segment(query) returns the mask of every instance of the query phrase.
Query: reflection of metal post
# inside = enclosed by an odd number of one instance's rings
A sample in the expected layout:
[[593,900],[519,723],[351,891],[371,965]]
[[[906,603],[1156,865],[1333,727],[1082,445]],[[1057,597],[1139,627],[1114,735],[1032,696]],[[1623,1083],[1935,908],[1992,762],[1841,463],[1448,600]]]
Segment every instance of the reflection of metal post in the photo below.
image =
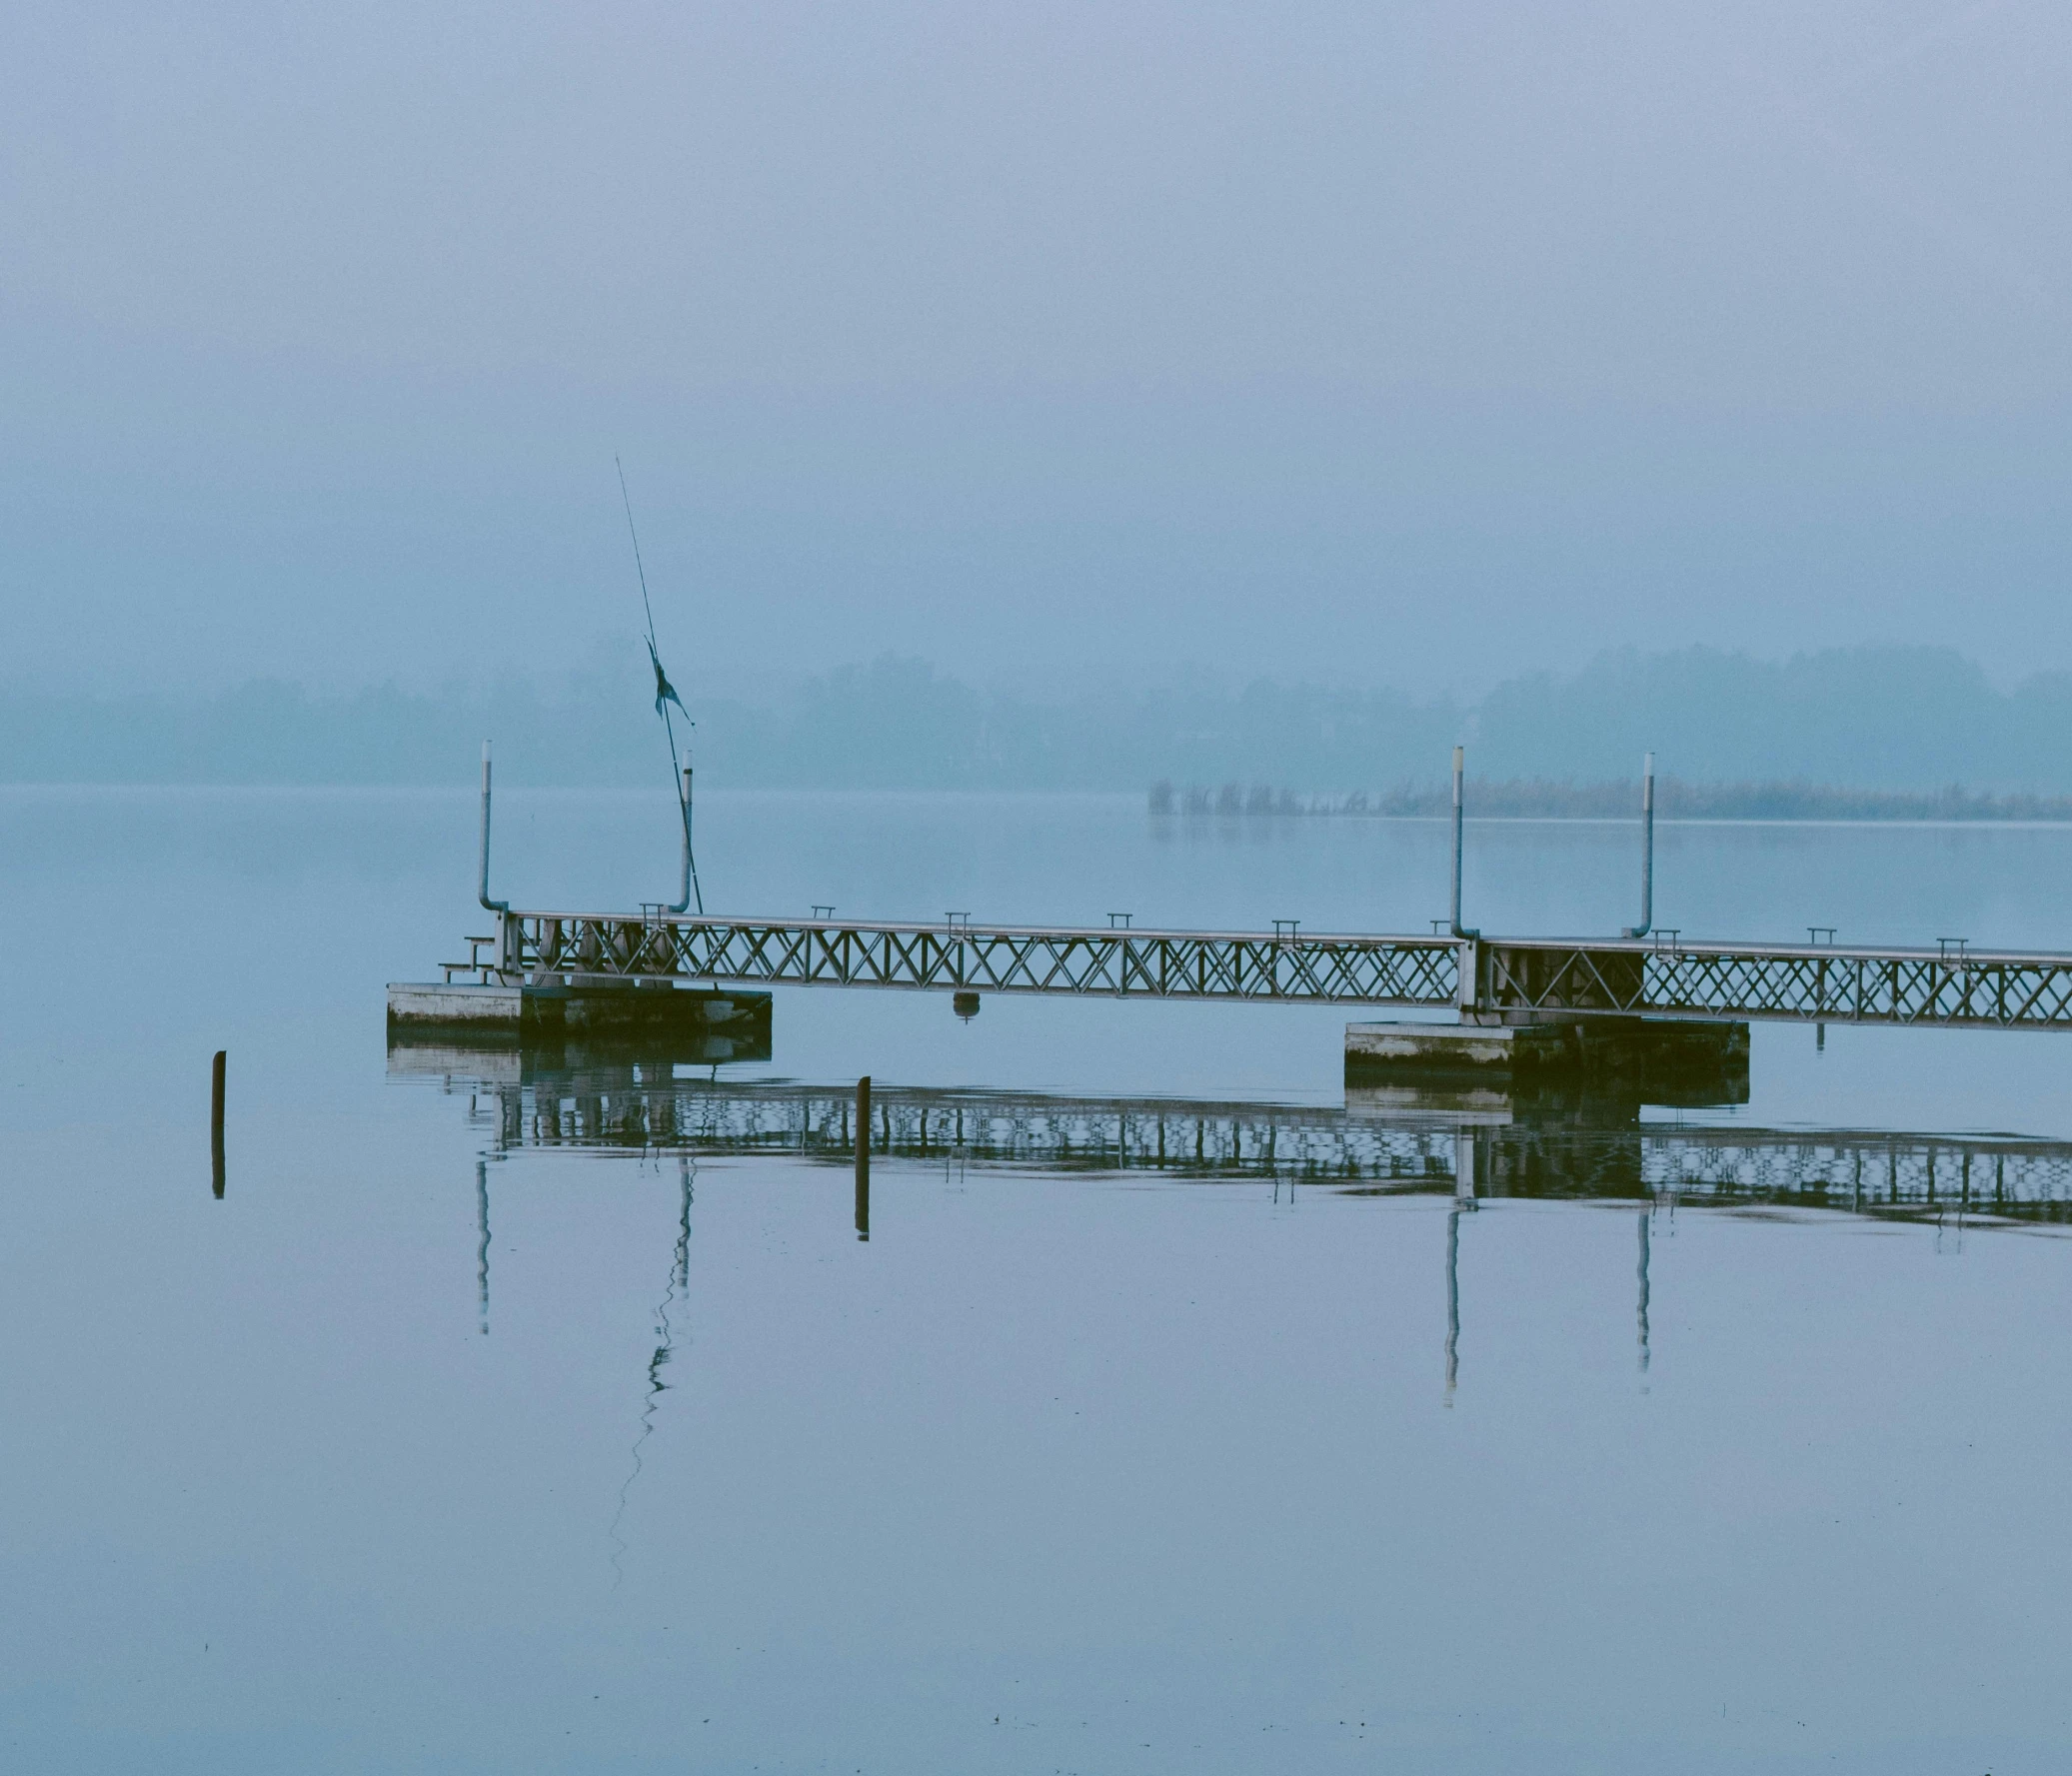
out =
[[1477,1139],[1474,1131],[1466,1127],[1456,1129],[1454,1137],[1455,1169],[1455,1197],[1448,1216],[1446,1266],[1447,1298],[1447,1326],[1445,1368],[1445,1404],[1450,1406],[1457,1379],[1457,1353],[1459,1329],[1459,1305],[1457,1267],[1459,1222],[1463,1212],[1473,1212],[1477,1205]]
[[1639,1357],[1639,1368],[1643,1374],[1648,1370],[1650,1358],[1649,1314],[1649,1275],[1651,1210],[1643,1209],[1638,1216],[1638,1299],[1637,1314]]
[[688,1264],[690,1233],[690,1216],[693,1199],[692,1172],[691,1162],[688,1155],[680,1154],[680,1231],[677,1252],[676,1286],[681,1291],[688,1291]]
[[1625,937],[1635,938],[1647,935],[1652,923],[1652,861],[1654,814],[1654,755],[1650,752],[1644,756],[1642,821],[1643,831],[1643,856],[1641,913],[1639,923],[1624,930]]
[[1460,1127],[1454,1133],[1455,1171],[1455,1207],[1472,1211],[1477,1207],[1479,1146],[1476,1131],[1468,1127]]
[[1463,820],[1464,816],[1464,748],[1456,746],[1453,752],[1452,783],[1452,810],[1453,834],[1451,884],[1451,934],[1457,938],[1473,938],[1479,935],[1478,931],[1462,926]]
[[478,1252],[478,1277],[480,1332],[487,1336],[489,1329],[489,1267],[490,1235],[486,1161],[478,1159],[477,1170],[479,1241]]
[[1457,1379],[1457,1351],[1459,1328],[1458,1285],[1457,1277],[1458,1231],[1461,1209],[1458,1199],[1448,1215],[1446,1255],[1447,1329],[1445,1345],[1445,1405],[1451,1407]]
[[871,1078],[866,1074],[858,1080],[856,1096],[855,1183],[855,1227],[860,1241],[868,1242],[870,1235],[870,1156]]

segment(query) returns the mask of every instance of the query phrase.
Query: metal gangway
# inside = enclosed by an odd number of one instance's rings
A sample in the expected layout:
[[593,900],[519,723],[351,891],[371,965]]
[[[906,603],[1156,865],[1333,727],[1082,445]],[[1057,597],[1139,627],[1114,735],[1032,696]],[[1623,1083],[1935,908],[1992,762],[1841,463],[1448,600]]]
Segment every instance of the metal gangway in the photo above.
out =
[[1112,913],[1107,928],[991,924],[954,911],[935,922],[835,919],[829,907],[808,918],[691,913],[689,825],[681,901],[624,912],[516,908],[489,895],[490,762],[483,758],[480,903],[496,915],[494,932],[469,938],[471,959],[443,964],[448,983],[573,988],[631,982],[864,987],[953,992],[974,1007],[983,993],[1455,1010],[1463,1022],[1524,1022],[1555,1016],[1618,1016],[2007,1029],[2072,1029],[2072,952],[1974,949],[1966,938],[1939,937],[1932,947],[1857,947],[1835,944],[1831,929],[1809,926],[1807,942],[1767,943],[1697,940],[1652,925],[1652,763],[1646,769],[1642,917],[1619,938],[1489,936],[1461,923],[1462,758],[1455,749],[1451,918],[1418,935],[1304,931],[1296,919],[1278,920],[1272,932],[1148,929]]
[[1643,939],[1469,937],[1302,932],[1289,920],[1273,933],[1024,926],[977,923],[961,916],[934,923],[509,909],[467,962],[445,963],[447,975],[514,985],[552,980],[569,986],[631,980],[897,988],[944,991],[1457,1010],[1466,1019],[1559,1013],[2017,1029],[2072,1029],[2072,953],[1975,950],[1955,939],[1925,949],[1697,941],[1664,931]]

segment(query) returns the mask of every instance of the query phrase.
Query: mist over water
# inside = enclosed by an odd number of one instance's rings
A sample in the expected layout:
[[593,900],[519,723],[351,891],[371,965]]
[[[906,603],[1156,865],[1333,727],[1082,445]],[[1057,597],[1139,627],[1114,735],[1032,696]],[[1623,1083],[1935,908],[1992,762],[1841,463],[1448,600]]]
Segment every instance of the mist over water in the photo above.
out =
[[[964,1023],[941,995],[779,989],[768,1063],[555,1074],[496,1055],[415,1072],[384,1053],[382,983],[426,976],[476,923],[469,797],[405,792],[11,790],[0,795],[0,891],[26,931],[6,962],[0,1243],[0,1411],[14,1430],[0,1558],[11,1594],[0,1724],[24,1768],[443,1770],[1371,1768],[1377,1756],[1472,1770],[2015,1769],[2064,1755],[2047,1650],[2062,1638],[2072,1552],[2020,1483],[2072,1455],[2056,1370],[2072,1134],[2058,1037],[1756,1029],[1750,1102],[1716,1112],[1647,1110],[1637,1129],[1485,1130],[1481,1193],[1461,1201],[1449,1128],[1341,1104],[1342,1011],[990,998]],[[1136,798],[735,795],[703,808],[701,865],[717,907],[1044,919],[1416,928],[1444,891],[1445,830],[1435,822],[1154,822]],[[2061,944],[2061,829],[1663,828],[1657,904],[1684,926],[1782,935],[1814,905],[1851,935]],[[670,810],[661,796],[538,792],[500,796],[495,888],[524,903],[623,904],[671,878]],[[1471,825],[1467,897],[1484,928],[1607,930],[1631,915],[1636,836],[1621,825]],[[898,1128],[873,1165],[869,1242],[857,1239],[847,1147],[700,1136],[700,1116],[840,1105],[866,1070]],[[230,1051],[225,1196],[211,1196],[206,1081],[213,1048]],[[1856,1157],[1863,1198],[1789,1186]],[[1015,1148],[944,1137],[989,1104]],[[1970,1127],[2044,1138],[1967,1147],[1937,1139]],[[1916,1680],[1921,1636],[1946,1635],[1935,1686]],[[1993,1155],[2028,1206],[1995,1209]],[[1130,1158],[1084,1144],[1125,1119]],[[1299,1158],[1365,1154],[1351,1179]],[[1149,1162],[1156,1117],[1178,1152]]]
[[[1782,664],[1706,650],[1608,652],[1573,677],[1543,673],[1502,681],[1477,698],[1223,674],[1164,684],[1155,667],[1095,690],[1046,688],[1022,677],[981,688],[897,654],[753,694],[693,655],[691,747],[707,789],[1144,790],[1150,786],[1279,793],[1301,802],[1441,787],[1451,746],[1467,741],[1475,777],[1534,786],[1481,812],[1580,813],[1564,788],[1632,786],[1585,808],[1624,815],[1637,806],[1636,764],[1645,752],[1664,762],[1664,813],[1677,813],[1683,784],[1728,786],[1725,813],[1878,813],[1874,792],[1945,796],[1949,815],[1984,812],[1949,796],[2072,794],[2072,676],[2041,671],[2002,691],[1956,650],[1864,647],[1798,655]],[[473,686],[458,679],[436,694],[389,685],[348,695],[314,695],[301,683],[255,682],[212,696],[87,696],[0,682],[0,783],[451,784],[462,780],[482,737],[495,739],[507,783],[593,787],[651,785],[668,772],[644,642],[629,638],[582,670]]]
[[1508,2],[1461,13],[1313,4],[1291,13],[1141,0],[1009,18],[906,0],[848,19],[794,6],[505,18],[390,6],[255,26],[234,8],[30,14],[0,69],[9,352],[0,355],[0,577],[17,671],[39,684],[127,697],[283,678],[326,694],[558,668],[638,627],[612,458],[625,458],[671,657],[702,697],[902,652],[982,687],[1004,678],[1075,693],[1190,669],[1469,697],[1541,667],[1572,673],[1607,647],[1710,645],[1769,657],[1870,641],[1960,647],[2002,683],[2072,665],[2064,576],[2067,432],[2065,18],[2041,5],[1698,8],[1617,3],[1571,17]]
[[[74,1772],[1366,1772],[1927,1776],[2065,1768],[2072,1553],[2051,1489],[2067,1466],[2072,1037],[1758,1025],[1745,1102],[1409,1105],[1344,1085],[1343,1010],[778,989],[767,1058],[389,1048],[382,989],[466,956],[476,905],[472,761],[498,742],[496,892],[530,905],[629,908],[675,889],[677,847],[615,458],[638,513],[661,655],[696,719],[706,900],[747,913],[1418,931],[1446,905],[1441,822],[1148,815],[1152,784],[1340,796],[1434,781],[1459,743],[1476,778],[1622,783],[1651,749],[1669,780],[2072,794],[2068,12],[2035,4],[1174,5],[468,8],[13,8],[0,72],[0,1753],[9,1768]],[[1662,822],[1655,918],[1690,935],[2071,949],[2072,826]],[[1612,933],[1639,911],[1632,822],[1469,822],[1465,911],[1487,932]],[[870,1074],[880,1143],[858,1176],[853,1093]]]

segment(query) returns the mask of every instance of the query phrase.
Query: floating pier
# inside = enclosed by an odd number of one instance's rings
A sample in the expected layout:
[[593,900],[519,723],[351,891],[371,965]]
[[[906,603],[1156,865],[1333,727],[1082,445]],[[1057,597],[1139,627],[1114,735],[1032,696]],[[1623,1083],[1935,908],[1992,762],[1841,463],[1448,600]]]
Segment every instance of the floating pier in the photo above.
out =
[[1449,1011],[1472,1025],[1635,1018],[2072,1031],[2072,952],[1986,951],[1952,938],[1921,949],[1697,941],[1660,929],[1643,938],[1549,938],[1310,932],[1287,920],[1271,933],[987,924],[959,915],[937,922],[506,909],[475,960],[444,965],[498,985],[560,975],[579,983],[613,979],[911,989],[957,993],[1326,1004]]
[[981,923],[964,911],[926,922],[838,919],[823,905],[810,918],[689,913],[696,892],[686,828],[682,894],[631,912],[516,907],[490,895],[491,764],[483,762],[479,904],[496,917],[493,933],[469,938],[471,959],[441,964],[448,983],[390,987],[391,1027],[628,1028],[654,1017],[725,1023],[744,1015],[768,1028],[769,995],[746,989],[782,984],[941,991],[967,1020],[990,994],[1303,1004],[1450,1012],[1458,1023],[1354,1024],[1347,1029],[1346,1063],[1368,1073],[1627,1076],[1682,1093],[1684,1077],[1745,1079],[1749,1021],[1935,1028],[2072,1030],[2072,952],[1973,949],[1966,937],[1938,936],[1933,947],[1840,946],[1830,926],[1809,926],[1807,943],[1705,942],[1653,924],[1652,754],[1645,769],[1641,918],[1616,938],[1491,936],[1461,922],[1464,760],[1455,749],[1451,912],[1427,933],[1311,932],[1289,917],[1267,931],[1144,929],[1113,913],[1106,928]]
[[769,1057],[772,997],[768,992],[704,990],[679,986],[669,981],[587,981],[574,984],[549,977],[517,983],[391,983],[388,989],[388,1024],[391,1043],[456,1039],[473,1044],[556,1047],[572,1042],[594,1046],[662,1040],[687,1061]]

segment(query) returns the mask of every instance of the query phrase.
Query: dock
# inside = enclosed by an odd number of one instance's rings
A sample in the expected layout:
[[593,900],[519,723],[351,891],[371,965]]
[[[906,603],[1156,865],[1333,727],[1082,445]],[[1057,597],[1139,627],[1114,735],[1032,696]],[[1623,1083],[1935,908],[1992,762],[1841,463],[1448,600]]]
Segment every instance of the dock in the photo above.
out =
[[1809,926],[1805,944],[1694,940],[1654,924],[1652,754],[1644,764],[1640,920],[1617,937],[1491,936],[1462,923],[1463,752],[1454,749],[1451,912],[1426,934],[1303,931],[1299,919],[1276,919],[1272,931],[1136,928],[1120,913],[1105,928],[979,922],[963,911],[929,922],[777,916],[728,916],[689,910],[697,890],[686,815],[680,899],[626,912],[517,908],[490,895],[491,767],[484,748],[478,899],[495,928],[468,938],[470,958],[441,964],[445,982],[391,984],[390,1027],[503,1029],[529,1040],[615,1028],[711,1024],[714,1043],[768,1041],[771,989],[779,985],[943,992],[966,1019],[992,994],[1325,1006],[1426,1013],[1418,1020],[1353,1022],[1346,1030],[1347,1073],[1521,1079],[1543,1074],[1746,1075],[1748,1023],[1844,1024],[1943,1029],[2072,1030],[2072,952],[1975,949],[1966,937],[1938,936],[1933,947],[1843,947],[1829,927]]
[[991,924],[955,916],[936,922],[507,909],[465,962],[445,963],[448,980],[594,991],[628,984],[825,986],[998,994],[1323,1005],[1443,1011],[1464,1024],[1511,1025],[1622,1017],[2072,1031],[2072,953],[1982,950],[1954,938],[1923,948],[1689,940],[1670,930],[1630,939],[1306,932],[1290,919],[1269,932]]

